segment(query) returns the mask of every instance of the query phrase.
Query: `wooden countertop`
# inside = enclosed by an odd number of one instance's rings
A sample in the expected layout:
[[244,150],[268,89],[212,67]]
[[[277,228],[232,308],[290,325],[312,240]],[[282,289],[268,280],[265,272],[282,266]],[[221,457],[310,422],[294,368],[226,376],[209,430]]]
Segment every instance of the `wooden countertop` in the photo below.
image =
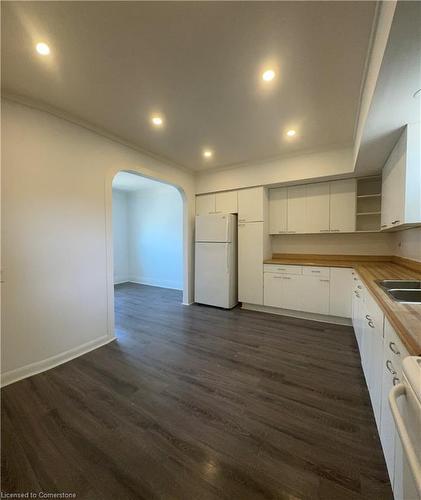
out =
[[375,281],[386,279],[421,279],[421,263],[397,257],[387,256],[363,256],[311,255],[275,254],[272,259],[265,260],[264,264],[298,265],[332,267],[347,267],[355,269],[363,282],[372,295],[399,336],[410,355],[421,355],[421,304],[402,304],[393,300]]

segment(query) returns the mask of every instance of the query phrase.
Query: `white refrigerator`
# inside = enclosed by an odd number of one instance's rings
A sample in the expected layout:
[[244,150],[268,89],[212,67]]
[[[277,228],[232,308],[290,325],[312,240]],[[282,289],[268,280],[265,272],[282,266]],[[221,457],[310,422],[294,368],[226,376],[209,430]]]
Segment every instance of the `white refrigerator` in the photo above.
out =
[[196,215],[195,240],[195,302],[230,309],[238,303],[237,290],[237,217],[231,214]]

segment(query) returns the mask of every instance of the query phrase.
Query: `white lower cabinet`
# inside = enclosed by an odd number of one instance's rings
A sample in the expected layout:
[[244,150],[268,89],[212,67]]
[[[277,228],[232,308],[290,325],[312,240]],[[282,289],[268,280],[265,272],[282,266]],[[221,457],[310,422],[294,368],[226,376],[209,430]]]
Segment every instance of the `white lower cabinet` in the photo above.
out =
[[337,271],[328,267],[285,265],[265,264],[264,269],[264,306],[276,307],[309,313],[351,318],[351,290],[352,282],[351,269],[339,269],[337,273],[333,272],[335,300],[332,300],[332,271]]
[[[389,394],[394,385],[402,382],[402,361],[408,353],[398,336],[368,290],[363,285],[357,274],[353,272],[353,280],[352,319],[355,332],[360,351],[361,361],[369,392],[375,418],[395,500],[421,500],[416,489],[415,482],[406,459],[389,405]],[[400,412],[405,419],[405,398],[402,398]]]
[[331,268],[330,273],[329,312],[332,316],[338,316],[347,318],[351,318],[352,314],[352,297],[353,279],[352,270],[348,268]]
[[296,310],[301,310],[300,279],[303,277],[290,274],[272,273],[266,272],[264,275],[264,305],[274,307]]
[[386,318],[384,325],[384,338],[382,362],[382,400],[381,415],[380,438],[391,483],[394,491],[395,499],[418,498],[415,496],[403,496],[403,490],[409,488],[410,480],[406,476],[408,471],[405,465],[400,447],[400,441],[396,431],[395,426],[388,399],[389,393],[393,386],[401,382],[402,378],[402,360],[409,354]]
[[302,301],[302,311],[307,312],[328,315],[329,313],[329,277],[321,277],[309,275],[303,275],[302,280],[302,287],[301,291]]

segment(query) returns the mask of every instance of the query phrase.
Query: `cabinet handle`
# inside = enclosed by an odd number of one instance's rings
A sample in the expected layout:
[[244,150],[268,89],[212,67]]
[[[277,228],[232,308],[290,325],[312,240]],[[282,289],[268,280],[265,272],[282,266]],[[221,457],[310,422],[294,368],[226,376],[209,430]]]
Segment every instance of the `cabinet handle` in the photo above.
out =
[[397,373],[394,368],[392,362],[389,360],[387,360],[386,363],[386,367],[388,370],[392,375],[396,375]]
[[362,286],[361,285],[357,285],[357,288],[361,290],[362,288]]
[[281,279],[284,277],[280,276],[276,276],[276,275],[272,277],[275,279]]
[[278,271],[286,271],[286,269],[284,268],[277,268]]
[[392,380],[393,386],[397,385],[400,381],[400,379],[399,378],[394,376]]
[[372,319],[368,314],[364,317],[368,320],[366,321],[371,321]]
[[355,276],[353,279],[354,281],[358,281],[358,280]]
[[387,227],[387,224],[383,224],[382,223],[381,228],[383,228]]
[[328,229],[322,229],[320,230],[318,231],[323,233],[324,232],[330,232],[330,230]]
[[319,273],[322,271],[318,270],[313,270],[310,272],[315,273]]
[[283,234],[288,232],[284,230],[280,230],[279,232],[278,230],[278,234]]
[[394,342],[390,342],[389,345],[390,350],[395,354],[398,355],[400,355],[400,351],[398,349],[394,349],[396,348],[396,344]]
[[394,220],[396,221],[392,221],[392,225],[396,224],[400,222],[400,220]]
[[331,229],[330,232],[340,232],[340,229]]
[[297,232],[295,231],[287,231],[288,234],[294,234]]
[[374,329],[375,327],[373,321],[369,320],[371,321],[368,321],[368,323],[369,327]]
[[325,279],[321,279],[318,281],[323,282],[329,282],[329,280]]
[[291,280],[291,277],[282,277],[284,278],[282,279]]

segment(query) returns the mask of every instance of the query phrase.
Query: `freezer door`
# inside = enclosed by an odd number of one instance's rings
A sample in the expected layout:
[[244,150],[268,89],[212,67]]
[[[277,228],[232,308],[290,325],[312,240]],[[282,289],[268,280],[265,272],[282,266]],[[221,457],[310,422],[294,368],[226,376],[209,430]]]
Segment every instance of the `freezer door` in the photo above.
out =
[[195,249],[195,301],[199,303],[226,308],[230,307],[230,297],[231,255],[230,248],[231,244],[227,243],[197,243]]
[[195,238],[196,242],[230,242],[232,241],[235,216],[228,214],[215,214],[211,215],[202,215],[196,216],[196,233]]

